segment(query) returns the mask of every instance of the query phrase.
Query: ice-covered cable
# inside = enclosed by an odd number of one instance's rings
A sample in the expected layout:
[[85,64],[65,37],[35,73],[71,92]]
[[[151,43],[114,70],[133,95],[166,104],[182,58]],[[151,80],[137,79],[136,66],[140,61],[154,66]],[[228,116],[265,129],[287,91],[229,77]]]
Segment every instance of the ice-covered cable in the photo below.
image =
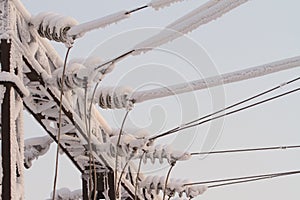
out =
[[73,36],[75,36],[80,35],[92,30],[100,28],[103,28],[111,24],[116,23],[120,21],[129,17],[130,16],[126,10],[124,10],[106,16],[98,19],[93,20],[89,22],[84,23],[74,26],[68,31],[68,35]]
[[149,51],[156,47],[171,41],[185,34],[194,30],[200,26],[207,23],[220,17],[224,14],[239,6],[248,0],[210,0],[210,1],[180,18],[166,27],[166,28],[156,35],[138,44],[134,47],[135,51],[134,50],[133,54],[137,54]]
[[74,19],[70,17],[50,12],[42,12],[35,16],[31,17],[30,24],[34,25],[33,26],[38,32],[41,37],[44,37],[50,40],[54,40],[55,41],[64,43],[68,46],[70,46],[73,44],[75,37],[72,37],[67,34],[67,31],[72,27],[78,24],[78,22]]
[[179,2],[185,0],[152,0],[149,4],[127,11],[128,10],[124,10],[111,14],[110,14],[104,17],[97,19],[71,27],[69,31],[68,30],[68,35],[77,37],[79,35],[81,35],[89,31],[101,28],[104,28],[109,25],[116,23],[125,19],[129,17],[131,13],[150,7],[154,8],[156,10],[169,6],[174,3]]
[[[193,198],[202,194],[207,190],[207,186],[203,185],[192,185],[190,186],[185,184],[189,182],[188,180],[176,179],[171,178],[167,186],[165,191],[168,196],[173,196],[177,193],[181,198],[185,192],[186,197]],[[156,193],[154,194],[159,194],[165,187],[165,181],[166,177],[162,176],[149,176],[140,183],[140,188],[146,189],[147,193],[149,194]]]
[[171,4],[183,1],[185,0],[153,0],[147,5],[150,7],[154,8],[156,10],[162,9],[162,8],[170,6]]
[[216,76],[184,83],[173,85],[166,87],[149,90],[143,91],[137,91],[132,94],[132,98],[136,104],[145,101],[165,97],[198,90],[204,89],[217,86],[236,82],[246,80],[257,77],[263,76],[285,70],[291,69],[300,66],[300,56],[295,56],[297,57],[293,57],[265,64],[237,71],[223,74]]

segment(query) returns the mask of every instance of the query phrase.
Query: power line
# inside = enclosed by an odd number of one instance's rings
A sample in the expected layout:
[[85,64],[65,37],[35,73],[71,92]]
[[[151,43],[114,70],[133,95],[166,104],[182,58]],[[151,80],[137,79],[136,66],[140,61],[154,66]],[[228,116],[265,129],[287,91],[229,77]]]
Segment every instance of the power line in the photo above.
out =
[[149,140],[152,141],[161,137],[163,137],[179,131],[193,127],[198,126],[205,123],[209,122],[213,120],[221,118],[235,113],[248,109],[259,105],[276,99],[292,93],[297,92],[300,90],[300,87],[297,88],[284,93],[266,99],[243,107],[229,112],[215,117],[210,118],[195,124],[191,124],[187,126],[177,128],[157,135],[150,138]]
[[289,146],[277,146],[269,147],[251,148],[238,149],[222,150],[215,151],[199,152],[195,152],[191,153],[192,156],[199,155],[216,154],[232,153],[243,152],[263,151],[274,150],[282,150],[291,149],[300,148],[300,145],[291,145]]
[[207,186],[210,188],[223,186],[233,184],[241,183],[259,180],[263,179],[267,179],[276,177],[293,175],[298,174],[300,174],[300,170],[296,170],[298,171],[291,171],[276,173],[265,174],[249,176],[240,177],[224,179],[211,180],[209,181],[195,182],[184,184],[184,186],[199,185],[214,183],[229,182],[227,183],[218,184]]

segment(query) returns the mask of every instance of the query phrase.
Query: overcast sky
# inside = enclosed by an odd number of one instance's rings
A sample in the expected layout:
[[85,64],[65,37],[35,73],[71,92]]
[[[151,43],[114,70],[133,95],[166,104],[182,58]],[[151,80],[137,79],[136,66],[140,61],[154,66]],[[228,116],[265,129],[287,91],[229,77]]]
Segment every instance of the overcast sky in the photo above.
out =
[[[253,0],[237,8],[215,21],[203,26],[184,37],[147,54],[131,57],[117,64],[116,69],[104,79],[103,85],[129,85],[139,90],[183,82],[241,69],[290,57],[300,55],[300,38],[299,13],[300,2],[296,0]],[[200,127],[183,132],[179,135],[166,138],[157,142],[172,144],[175,148],[192,152],[214,149],[218,150],[240,148],[266,147],[280,145],[300,145],[299,124],[299,93],[288,96]],[[130,116],[126,127],[136,126],[144,128],[154,134],[228,105],[299,76],[300,69],[294,69],[267,76],[211,89],[147,102],[136,105]],[[119,55],[141,40],[145,39],[184,14],[205,2],[204,0],[195,0],[176,4],[168,8],[158,11],[148,9],[135,14],[130,18],[115,25],[88,33],[84,37],[77,40],[71,52],[70,58],[83,57],[93,55],[108,59]],[[200,181],[294,170],[300,170],[299,150],[278,151],[217,155],[211,155],[204,158],[193,158],[189,161],[178,163],[172,173],[171,177]],[[250,200],[254,199],[291,200],[300,198],[299,184],[300,176],[292,176],[270,180],[211,189],[197,199],[209,200],[216,199],[237,199]],[[118,1],[73,1],[69,0],[61,1],[55,0],[49,1],[22,0],[26,7],[33,15],[43,11],[50,11],[72,16],[80,22],[88,21],[124,9],[131,9],[149,2],[128,0]],[[53,182],[55,145],[53,145],[50,152],[33,163],[33,167],[26,171],[26,199],[45,199],[50,197]],[[81,187],[80,175],[65,156],[61,156],[59,172],[58,188],[67,187],[73,190]],[[28,114],[25,114],[25,138],[41,136],[46,134]],[[100,111],[112,127],[118,127],[124,111]],[[162,166],[149,164],[143,168],[146,174],[166,175],[167,163]],[[63,58],[66,50],[63,44],[52,43]],[[280,90],[276,94],[298,86],[299,82],[294,85]]]

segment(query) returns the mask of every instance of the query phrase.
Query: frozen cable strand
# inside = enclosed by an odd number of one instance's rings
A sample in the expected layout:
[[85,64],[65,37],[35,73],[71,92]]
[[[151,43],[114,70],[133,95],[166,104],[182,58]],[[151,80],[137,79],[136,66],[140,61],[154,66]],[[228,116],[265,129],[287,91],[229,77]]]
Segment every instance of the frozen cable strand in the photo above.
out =
[[[177,193],[179,197],[182,197],[185,192],[186,197],[191,198],[193,198],[204,193],[207,189],[207,186],[203,185],[199,185],[195,187],[186,186],[184,185],[190,181],[186,180],[178,179],[173,179],[171,178],[168,183],[166,189],[168,190],[164,192],[169,196],[173,196]],[[159,194],[165,187],[165,181],[166,177],[162,176],[149,176],[140,183],[140,188],[142,188],[146,190],[148,194],[152,194],[152,192],[156,194]]]
[[133,53],[135,55],[152,50],[154,48],[171,41],[177,38],[194,30],[200,26],[207,23],[220,17],[224,14],[244,3],[248,0],[210,0],[210,1],[180,18],[166,27],[166,28],[156,35],[138,44],[134,47],[135,51]]
[[68,46],[72,45],[76,37],[72,37],[67,34],[67,31],[72,27],[78,24],[78,22],[74,19],[70,17],[50,12],[42,12],[37,15],[32,17],[29,23],[33,25],[33,26],[38,32],[41,37],[44,37],[50,40],[54,40],[55,41],[64,43]]
[[34,138],[26,139],[24,143],[25,143],[24,148],[24,165],[26,168],[30,168],[32,165],[32,161],[43,155],[48,151],[53,140],[50,136],[46,135],[48,136],[38,137]]
[[129,17],[130,16],[126,10],[124,10],[113,14],[88,22],[84,23],[71,27],[72,28],[68,31],[68,35],[70,36],[74,36],[81,35],[89,31],[100,28],[103,28],[111,24],[116,23],[120,21]]
[[300,56],[295,56],[297,57],[293,57],[265,64],[237,71],[223,74],[221,75],[193,81],[186,83],[179,84],[173,85],[166,87],[149,90],[143,91],[137,91],[132,94],[132,98],[136,104],[145,101],[153,99],[165,97],[193,91],[200,90],[221,85],[232,83],[253,78],[263,76],[285,70],[294,68],[300,66]]
[[151,146],[144,150],[146,152],[143,158],[144,163],[147,163],[148,158],[154,165],[156,159],[159,160],[160,164],[162,164],[165,158],[168,162],[169,163],[173,163],[177,161],[182,161],[190,159],[191,157],[190,153],[172,150],[172,147],[169,145],[163,145],[165,146],[159,145],[155,145],[157,146]]
[[108,87],[106,88],[98,88],[95,94],[95,99],[101,108],[106,109],[118,109],[125,108],[129,110],[132,109],[133,105],[133,101],[130,100],[130,97],[133,91],[133,89],[129,87],[118,87],[116,88]]
[[162,9],[162,8],[170,6],[171,4],[183,1],[185,0],[153,0],[147,5],[155,9],[156,10]]

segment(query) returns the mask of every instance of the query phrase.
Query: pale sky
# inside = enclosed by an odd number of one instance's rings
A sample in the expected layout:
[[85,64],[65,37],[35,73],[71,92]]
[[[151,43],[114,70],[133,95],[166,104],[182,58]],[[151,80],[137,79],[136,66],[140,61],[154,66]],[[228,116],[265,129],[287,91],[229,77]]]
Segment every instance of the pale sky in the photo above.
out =
[[[199,28],[185,37],[161,47],[164,51],[156,50],[145,55],[130,57],[116,65],[116,69],[104,79],[103,85],[129,85],[135,88],[148,88],[188,81],[245,68],[300,55],[299,0],[253,0],[235,9],[217,20]],[[298,119],[300,110],[299,103],[300,94],[297,93],[228,117],[217,122],[182,132],[179,136],[168,137],[157,142],[172,144],[176,148],[192,152],[211,149],[220,150],[240,148],[249,148],[300,144],[299,125]],[[130,116],[126,127],[134,126],[145,127],[152,135],[222,107],[236,102],[294,78],[300,74],[300,69],[294,69],[267,76],[207,90],[150,101],[136,105]],[[160,11],[148,9],[135,14],[130,18],[114,25],[88,33],[76,41],[69,57],[73,58],[94,55],[107,59],[117,56],[137,43],[204,2],[204,0],[195,0],[176,4]],[[211,155],[204,158],[193,158],[189,161],[178,163],[170,177],[199,181],[295,170],[300,169],[299,150],[276,151],[219,155]],[[220,199],[238,199],[248,200],[257,199],[288,200],[299,199],[300,195],[299,185],[300,175],[218,188],[209,190],[197,199],[207,200]],[[118,1],[61,1],[55,0],[49,1],[22,0],[26,7],[33,15],[43,11],[52,11],[73,17],[82,23],[124,9],[131,9],[149,2],[128,0]],[[50,197],[53,182],[55,146],[53,144],[51,150],[44,156],[33,162],[33,167],[26,171],[25,184],[26,199],[45,199]],[[80,175],[65,156],[61,156],[59,172],[58,188],[65,187],[75,190],[81,187]],[[25,115],[25,138],[41,136],[46,134],[29,115]],[[100,111],[112,127],[119,126],[124,111]],[[166,175],[167,164],[154,166],[149,163],[143,170],[148,174]],[[64,57],[65,45],[53,43],[59,54]],[[280,90],[276,94],[298,86],[299,82],[294,85]]]

